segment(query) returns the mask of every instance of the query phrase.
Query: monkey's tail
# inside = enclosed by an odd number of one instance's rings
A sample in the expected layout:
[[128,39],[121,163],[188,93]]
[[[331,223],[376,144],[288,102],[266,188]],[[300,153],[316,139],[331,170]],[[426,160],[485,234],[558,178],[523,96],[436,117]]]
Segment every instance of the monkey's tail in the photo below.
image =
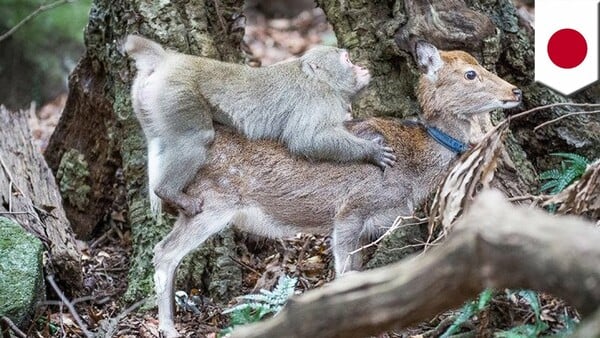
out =
[[158,219],[162,211],[162,200],[156,195],[155,190],[159,182],[161,164],[160,166],[160,142],[159,138],[155,138],[148,141],[148,187],[149,191],[148,192],[150,203],[150,207],[152,215]]
[[128,35],[123,44],[123,50],[130,56],[135,59],[138,70],[147,73],[152,72],[163,60],[167,55],[167,53],[161,45],[153,41],[143,37],[135,35]]

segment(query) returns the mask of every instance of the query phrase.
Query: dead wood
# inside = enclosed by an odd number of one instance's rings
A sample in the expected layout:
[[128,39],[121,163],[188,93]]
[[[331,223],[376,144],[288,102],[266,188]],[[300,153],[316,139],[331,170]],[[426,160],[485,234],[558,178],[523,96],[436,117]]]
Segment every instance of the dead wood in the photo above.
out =
[[426,253],[389,266],[343,277],[320,289],[313,290],[293,300],[274,318],[236,330],[231,337],[363,337],[377,334],[388,329],[413,325],[432,317],[441,312],[458,307],[466,301],[475,297],[485,288],[524,288],[547,292],[568,301],[584,318],[598,310],[600,303],[600,248],[597,244],[600,240],[600,231],[593,224],[572,216],[553,216],[543,211],[510,205],[499,192],[485,192],[480,195],[443,244]]
[[62,206],[62,200],[52,172],[48,167],[43,157],[33,145],[32,138],[27,122],[27,112],[10,112],[4,107],[0,105],[0,216],[8,217],[20,224],[28,231],[40,238],[48,250],[50,267],[54,268],[63,281],[71,288],[77,289],[81,286],[82,280],[81,254],[76,247],[73,233]]

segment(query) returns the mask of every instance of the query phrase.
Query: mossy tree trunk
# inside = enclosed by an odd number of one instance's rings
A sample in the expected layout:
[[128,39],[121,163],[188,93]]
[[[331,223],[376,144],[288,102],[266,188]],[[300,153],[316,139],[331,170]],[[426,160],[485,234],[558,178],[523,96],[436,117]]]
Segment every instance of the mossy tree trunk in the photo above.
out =
[[[121,197],[119,191],[125,191],[134,243],[128,298],[137,298],[150,292],[152,268],[150,261],[154,244],[168,231],[170,222],[156,223],[150,218],[146,194],[145,145],[141,131],[131,109],[129,89],[133,74],[131,64],[118,50],[118,43],[126,34],[136,32],[155,39],[179,51],[237,62],[242,60],[239,45],[242,31],[232,31],[235,19],[243,7],[243,0],[199,1],[194,2],[137,0],[117,3],[106,0],[94,0],[86,33],[87,52],[70,78],[70,92],[67,106],[46,155],[49,163],[55,172],[65,165],[70,167],[71,176],[62,178],[88,188],[75,191],[62,191],[68,215],[80,237],[88,237],[96,225],[110,216],[111,206]],[[520,23],[511,0],[426,1],[422,0],[389,1],[375,0],[316,0],[334,27],[340,46],[350,50],[354,58],[369,67],[374,76],[370,89],[353,109],[358,116],[385,115],[401,117],[415,115],[419,109],[414,91],[418,74],[409,52],[411,39],[417,37],[432,41],[441,49],[463,49],[475,55],[484,66],[522,88],[524,92],[523,109],[567,99],[533,82],[533,31]],[[600,144],[600,122],[598,116],[580,116],[567,119],[534,133],[532,127],[561,112],[555,110],[513,122],[507,147],[516,168],[505,167],[500,173],[501,185],[513,194],[536,190],[535,168],[548,167],[548,153],[555,151],[572,151],[591,157],[598,157]],[[192,268],[182,271],[215,292],[210,296],[223,297],[228,289],[240,288],[241,273],[229,257],[234,253],[235,238],[229,233],[202,248],[203,254],[192,259]],[[575,96],[577,101],[594,102],[600,100],[600,86],[593,86]],[[407,236],[397,236],[399,239],[383,246],[398,247]],[[119,178],[122,171],[125,190]]]

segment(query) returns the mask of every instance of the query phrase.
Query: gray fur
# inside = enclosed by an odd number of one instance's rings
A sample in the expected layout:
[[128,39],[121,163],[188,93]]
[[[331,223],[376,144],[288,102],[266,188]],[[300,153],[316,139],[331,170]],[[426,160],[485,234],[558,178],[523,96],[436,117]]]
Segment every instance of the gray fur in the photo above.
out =
[[182,192],[197,172],[207,161],[206,153],[214,137],[213,120],[231,127],[251,139],[265,139],[276,140],[286,144],[292,154],[316,160],[343,162],[367,161],[384,168],[393,165],[395,158],[391,149],[380,142],[358,138],[342,127],[352,99],[369,83],[370,75],[366,69],[341,61],[345,51],[334,47],[316,47],[298,59],[260,68],[234,64],[164,50],[159,44],[139,36],[129,35],[123,49],[135,59],[138,72],[132,87],[133,105],[148,140],[159,138],[160,149],[158,158],[149,158],[149,165],[159,169],[152,172],[160,177],[150,179],[156,186],[150,187],[159,197],[183,210],[190,217],[201,210],[201,203]]

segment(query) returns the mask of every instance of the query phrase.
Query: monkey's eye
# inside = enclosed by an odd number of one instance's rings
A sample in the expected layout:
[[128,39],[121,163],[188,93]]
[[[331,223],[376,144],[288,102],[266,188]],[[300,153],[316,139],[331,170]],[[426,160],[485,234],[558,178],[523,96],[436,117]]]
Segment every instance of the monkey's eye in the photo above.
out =
[[473,70],[468,70],[470,71],[465,72],[465,78],[469,80],[473,80],[477,77],[477,73]]

